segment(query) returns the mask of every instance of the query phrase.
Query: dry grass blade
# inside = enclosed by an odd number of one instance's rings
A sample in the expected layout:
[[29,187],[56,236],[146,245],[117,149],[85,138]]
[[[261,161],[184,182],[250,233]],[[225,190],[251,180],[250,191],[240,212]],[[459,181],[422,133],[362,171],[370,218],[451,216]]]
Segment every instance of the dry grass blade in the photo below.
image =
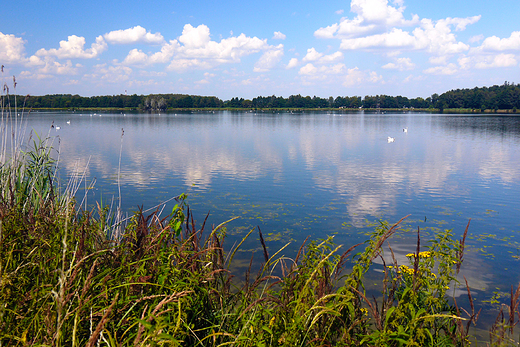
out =
[[91,347],[95,345],[97,343],[99,336],[105,325],[109,319],[108,318],[112,312],[113,308],[117,301],[119,296],[119,293],[117,293],[113,300],[111,304],[108,308],[103,315],[94,332],[91,336],[89,340],[86,345],[86,347]]
[[343,253],[340,258],[337,264],[334,274],[334,278],[338,279],[337,278],[342,270],[347,258],[352,251],[363,243],[359,243],[353,246],[352,246]]
[[519,284],[514,294],[513,293],[514,286],[511,286],[511,300],[509,308],[509,317],[508,324],[510,328],[510,333],[513,334],[513,332],[514,326],[519,322],[515,322],[515,313],[517,312],[520,302],[519,303],[520,291],[520,284]]
[[376,251],[373,255],[371,260],[375,259],[378,255],[384,242],[389,238],[399,229],[400,225],[404,220],[410,216],[411,215],[408,215],[402,218],[388,229],[378,240],[378,241],[374,247]]
[[263,248],[263,253],[265,261],[265,263],[267,263],[269,259],[269,254],[268,254],[266,245],[261,231],[259,226],[258,226],[260,241]]
[[458,262],[456,265],[457,274],[459,273],[461,265],[462,265],[463,257],[464,250],[466,237],[468,232],[471,219],[470,220],[469,218],[468,223],[463,234],[463,238],[459,241],[459,248],[457,256],[458,258]]
[[416,251],[414,259],[413,279],[413,285],[414,291],[416,288],[416,282],[418,274],[419,265],[419,261],[420,255],[419,257],[420,249],[420,229],[418,226],[417,233],[417,240]]

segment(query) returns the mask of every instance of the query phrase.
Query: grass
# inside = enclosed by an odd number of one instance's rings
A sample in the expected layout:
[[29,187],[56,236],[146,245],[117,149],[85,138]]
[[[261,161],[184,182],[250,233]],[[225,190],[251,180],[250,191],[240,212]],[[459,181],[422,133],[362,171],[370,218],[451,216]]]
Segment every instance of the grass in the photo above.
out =
[[[469,224],[461,240],[455,240],[452,230],[441,231],[425,246],[418,228],[415,252],[409,254],[405,263],[398,263],[388,242],[405,218],[393,224],[382,222],[374,230],[366,242],[346,249],[329,238],[322,240],[306,240],[293,257],[284,256],[284,247],[274,252],[269,249],[259,228],[251,229],[238,244],[225,253],[226,227],[228,221],[214,227],[196,223],[183,194],[177,198],[177,205],[163,218],[158,209],[148,214],[140,210],[123,225],[107,207],[98,204],[94,210],[83,210],[74,198],[74,188],[61,190],[55,174],[57,165],[51,138],[29,137],[27,149],[12,129],[21,129],[9,108],[2,107],[2,143],[0,203],[0,346],[314,346],[465,346],[477,340],[469,334],[479,315],[466,280],[461,286],[466,288],[470,307],[462,308],[447,294],[452,286],[459,286],[457,274],[464,261],[464,246]],[[491,328],[488,343],[492,345],[516,345],[519,339],[514,329],[520,318],[520,286],[515,290],[512,286],[510,303],[502,305],[495,323]],[[254,233],[258,233],[262,250],[260,266],[252,257],[246,273],[232,272],[234,257],[241,244]],[[373,269],[376,258],[383,263],[381,293],[378,297],[370,297],[365,287],[366,274]]]

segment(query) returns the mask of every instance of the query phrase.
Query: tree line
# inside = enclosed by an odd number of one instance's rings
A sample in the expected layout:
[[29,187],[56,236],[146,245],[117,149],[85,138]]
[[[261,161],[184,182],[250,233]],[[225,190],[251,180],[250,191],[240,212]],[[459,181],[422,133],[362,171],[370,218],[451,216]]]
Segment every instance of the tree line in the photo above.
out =
[[356,109],[360,108],[371,109],[391,109],[410,108],[424,109],[433,108],[443,110],[448,108],[457,109],[485,109],[503,110],[520,109],[520,85],[506,82],[502,85],[497,85],[490,87],[476,87],[472,89],[461,89],[451,90],[440,95],[436,94],[426,98],[409,98],[401,96],[378,95],[354,96],[341,96],[324,98],[313,96],[292,95],[287,98],[279,96],[259,96],[251,100],[237,97],[224,101],[214,96],[204,96],[177,94],[127,95],[112,95],[85,97],[67,94],[57,94],[41,96],[31,96],[25,99],[25,108],[50,108],[71,109],[94,108],[108,108],[133,109],[147,111],[157,111],[175,108],[299,108],[343,108]]

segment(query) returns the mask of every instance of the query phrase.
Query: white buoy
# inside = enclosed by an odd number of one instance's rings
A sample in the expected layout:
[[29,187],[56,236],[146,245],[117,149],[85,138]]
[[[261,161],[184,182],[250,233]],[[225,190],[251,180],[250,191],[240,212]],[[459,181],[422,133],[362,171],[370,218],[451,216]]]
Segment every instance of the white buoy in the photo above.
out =
[[387,140],[389,144],[390,143],[391,143],[395,141],[395,138],[389,136]]
[[408,128],[406,126],[403,130],[404,133],[407,133],[408,132]]

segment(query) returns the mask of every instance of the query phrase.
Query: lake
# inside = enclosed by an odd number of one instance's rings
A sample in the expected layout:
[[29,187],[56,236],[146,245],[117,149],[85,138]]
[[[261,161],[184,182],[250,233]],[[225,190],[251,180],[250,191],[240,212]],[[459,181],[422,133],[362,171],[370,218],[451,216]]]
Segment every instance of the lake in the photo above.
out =
[[[399,258],[414,251],[417,227],[425,241],[438,230],[453,229],[458,240],[471,219],[462,273],[468,280],[474,296],[493,320],[496,306],[485,302],[493,296],[506,303],[511,285],[517,285],[520,279],[520,117],[479,115],[445,115],[410,113],[383,114],[307,112],[303,113],[243,112],[201,112],[189,113],[137,114],[105,113],[33,112],[26,117],[28,130],[33,129],[43,136],[48,133],[56,138],[54,145],[59,154],[61,180],[65,182],[72,176],[85,171],[87,179],[78,192],[79,200],[85,195],[84,185],[95,182],[94,188],[86,191],[88,209],[96,201],[118,204],[118,178],[120,182],[122,209],[130,214],[141,206],[147,209],[182,193],[188,193],[188,202],[198,223],[209,213],[208,223],[215,225],[236,216],[241,217],[228,225],[227,248],[255,227],[260,227],[271,253],[291,241],[285,255],[292,257],[308,235],[315,240],[334,234],[336,243],[349,247],[364,240],[379,219],[395,222],[408,214],[400,235],[389,242]],[[253,250],[261,261],[261,247],[256,233],[243,245],[241,256],[248,261]],[[175,201],[166,203],[164,215],[171,211]]]

